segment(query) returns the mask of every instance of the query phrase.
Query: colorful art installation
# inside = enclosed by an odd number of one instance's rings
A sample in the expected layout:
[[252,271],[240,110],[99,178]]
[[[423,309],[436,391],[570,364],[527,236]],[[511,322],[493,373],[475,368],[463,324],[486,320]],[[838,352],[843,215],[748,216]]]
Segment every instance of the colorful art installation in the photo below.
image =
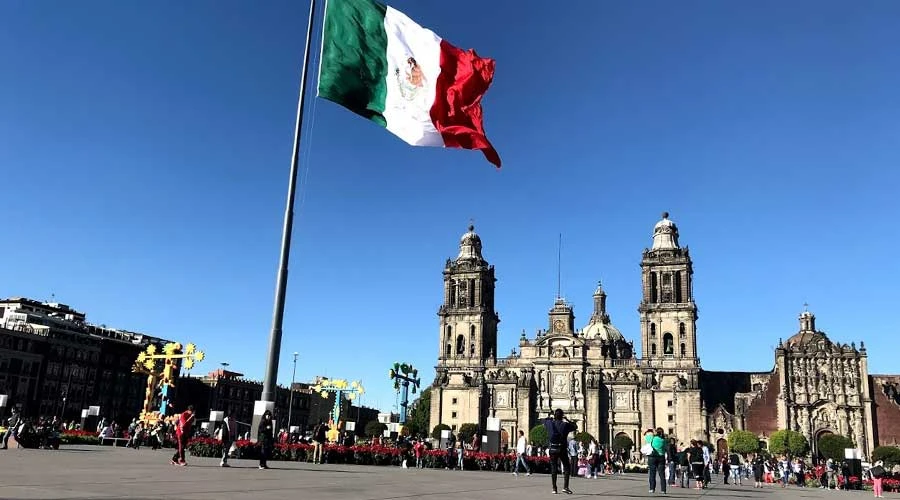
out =
[[[178,370],[178,363],[182,362],[184,368],[188,370],[205,358],[204,352],[198,350],[195,344],[190,343],[183,347],[181,343],[175,342],[170,342],[163,347],[160,354],[156,345],[149,345],[144,352],[140,352],[131,371],[148,375],[143,407],[139,419],[145,424],[154,425],[161,420],[166,420],[172,415],[170,399],[175,386],[174,378]],[[158,393],[160,402],[154,404]]]

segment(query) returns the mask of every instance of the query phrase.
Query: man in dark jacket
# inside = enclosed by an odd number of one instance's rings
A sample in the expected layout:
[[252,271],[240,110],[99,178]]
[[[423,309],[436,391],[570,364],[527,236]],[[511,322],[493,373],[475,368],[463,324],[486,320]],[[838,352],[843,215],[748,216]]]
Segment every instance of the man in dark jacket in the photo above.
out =
[[545,418],[542,422],[548,434],[551,471],[552,493],[557,495],[557,479],[559,463],[562,463],[564,478],[564,485],[563,492],[567,494],[572,494],[569,485],[571,464],[569,458],[567,448],[568,435],[576,431],[577,427],[571,422],[566,419],[561,409],[556,409],[552,417]]

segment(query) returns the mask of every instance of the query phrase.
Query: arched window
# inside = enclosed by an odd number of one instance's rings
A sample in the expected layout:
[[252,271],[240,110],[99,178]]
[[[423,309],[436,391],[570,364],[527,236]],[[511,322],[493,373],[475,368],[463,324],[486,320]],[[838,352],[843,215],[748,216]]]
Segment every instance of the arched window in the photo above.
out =
[[651,345],[651,356],[656,356],[657,352],[656,345],[657,344],[653,343]]
[[470,357],[475,357],[476,353],[476,347],[475,343],[471,343],[470,346]]
[[656,338],[656,327],[655,323],[651,323],[650,326],[650,337],[652,338]]
[[664,334],[663,339],[664,345],[663,349],[663,353],[668,356],[673,356],[675,351],[674,350],[674,336],[668,332]]
[[446,328],[446,340],[449,341],[451,340],[452,336],[452,327],[449,325],[447,325]]
[[680,324],[679,322],[679,339],[685,339],[686,335],[686,330],[685,325],[682,321]]
[[681,343],[680,346],[680,354],[682,358],[686,357],[686,345],[683,343]]
[[450,285],[450,289],[449,306],[452,307],[456,307],[457,289],[456,283],[455,281],[451,281]]
[[658,292],[657,277],[656,273],[650,273],[650,303],[658,303]]
[[451,356],[452,348],[452,344],[448,342],[446,345],[445,353],[445,357],[449,358]]
[[465,354],[465,339],[463,335],[459,335],[456,340],[456,354],[460,356],[464,356]]

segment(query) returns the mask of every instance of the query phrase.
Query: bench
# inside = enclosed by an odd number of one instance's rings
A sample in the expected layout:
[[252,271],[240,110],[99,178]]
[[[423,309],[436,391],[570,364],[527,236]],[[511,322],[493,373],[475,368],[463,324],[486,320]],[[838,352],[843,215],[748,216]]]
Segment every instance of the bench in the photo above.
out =
[[107,441],[112,441],[112,445],[118,448],[120,440],[122,442],[128,443],[129,439],[125,438],[107,437],[100,438],[100,445],[106,445]]

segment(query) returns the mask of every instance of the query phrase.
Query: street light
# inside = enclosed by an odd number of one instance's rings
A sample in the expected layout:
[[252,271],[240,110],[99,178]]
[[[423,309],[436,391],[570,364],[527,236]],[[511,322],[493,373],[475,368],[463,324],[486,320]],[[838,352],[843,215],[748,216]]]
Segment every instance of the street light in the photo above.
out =
[[288,431],[290,434],[290,430],[292,421],[292,415],[294,390],[293,389],[295,381],[296,369],[297,361],[299,354],[298,352],[293,352],[293,368],[292,379],[290,389],[289,405],[288,422]]

